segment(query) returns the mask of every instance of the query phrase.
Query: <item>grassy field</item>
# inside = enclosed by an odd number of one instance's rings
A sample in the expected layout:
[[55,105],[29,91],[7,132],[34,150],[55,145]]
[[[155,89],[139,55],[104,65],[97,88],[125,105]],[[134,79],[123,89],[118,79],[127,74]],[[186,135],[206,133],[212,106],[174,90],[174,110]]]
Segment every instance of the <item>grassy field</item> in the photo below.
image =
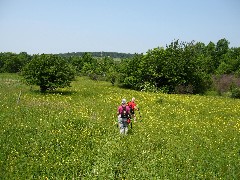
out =
[[[0,74],[0,179],[126,179],[240,179],[240,100],[218,97],[191,95],[173,95],[139,92],[113,87],[110,83],[93,81],[80,77],[72,83],[72,87],[60,90],[54,93],[40,94],[37,87],[30,87],[23,85],[17,75]],[[140,108],[140,115],[137,111],[138,122],[133,124],[128,136],[120,136],[116,123],[116,112],[122,98],[129,100],[134,96]]]

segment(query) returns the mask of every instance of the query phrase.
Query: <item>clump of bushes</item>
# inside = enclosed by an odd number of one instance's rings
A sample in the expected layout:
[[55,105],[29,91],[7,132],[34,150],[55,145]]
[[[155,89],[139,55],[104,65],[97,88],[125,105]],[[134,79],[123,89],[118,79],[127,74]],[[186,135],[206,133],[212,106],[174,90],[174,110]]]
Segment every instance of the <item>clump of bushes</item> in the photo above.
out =
[[231,91],[231,98],[236,98],[240,99],[240,88],[233,88]]
[[218,76],[213,76],[213,86],[215,90],[216,90],[219,95],[230,94],[230,97],[235,98],[240,98],[240,78],[234,75],[231,75],[226,74]]

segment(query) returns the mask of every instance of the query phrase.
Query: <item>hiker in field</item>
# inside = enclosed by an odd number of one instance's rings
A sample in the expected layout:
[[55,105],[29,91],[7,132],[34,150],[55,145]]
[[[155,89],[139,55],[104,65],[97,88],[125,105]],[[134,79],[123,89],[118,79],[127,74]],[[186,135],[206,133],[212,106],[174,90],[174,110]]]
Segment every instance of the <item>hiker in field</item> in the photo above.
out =
[[120,130],[120,134],[124,134],[127,135],[128,130],[128,126],[130,118],[130,109],[128,105],[127,107],[127,103],[126,99],[122,99],[121,105],[118,108],[117,112],[118,118],[118,122]]
[[135,102],[135,99],[134,96],[130,102],[128,102],[128,105],[130,109],[131,116],[134,120],[134,122],[138,122],[136,120],[135,110],[139,110]]

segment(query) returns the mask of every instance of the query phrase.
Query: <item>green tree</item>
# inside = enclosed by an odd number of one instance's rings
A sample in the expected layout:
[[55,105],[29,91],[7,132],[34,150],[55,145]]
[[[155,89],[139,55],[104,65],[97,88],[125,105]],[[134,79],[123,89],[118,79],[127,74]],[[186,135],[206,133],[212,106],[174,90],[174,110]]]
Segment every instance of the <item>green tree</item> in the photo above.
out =
[[135,54],[134,56],[130,58],[122,59],[120,63],[117,67],[118,75],[118,80],[121,85],[127,88],[135,89],[139,90],[141,86],[142,76],[141,72],[140,72],[142,68],[140,66],[143,56],[142,54]]
[[109,57],[105,57],[101,58],[98,58],[97,61],[97,67],[98,65],[97,71],[96,73],[102,76],[106,76],[106,75],[109,70],[109,68],[114,66],[114,62],[113,58]]
[[168,80],[167,75],[163,73],[167,63],[166,54],[166,50],[163,48],[158,47],[150,50],[144,55],[141,62],[140,63],[140,70],[139,70],[141,73],[141,81],[145,83],[142,84],[142,86],[145,86],[145,84],[148,84],[148,86],[161,88],[165,87],[166,84],[168,84]]
[[225,39],[221,39],[217,42],[215,50],[215,68],[217,69],[220,64],[224,61],[224,55],[228,52],[229,48],[229,42],[224,38]]
[[73,56],[69,57],[69,60],[71,64],[75,67],[78,74],[81,73],[83,66],[83,58],[78,56]]
[[17,54],[11,53],[7,53],[5,57],[5,61],[3,67],[3,72],[14,73],[15,73],[19,72],[22,67],[23,64],[20,59],[19,59]]
[[196,70],[203,72],[208,73],[206,74],[211,74],[215,72],[215,68],[216,69],[214,60],[215,46],[214,44],[210,42],[206,47],[203,43],[198,43],[195,45],[194,46],[196,54],[195,55],[195,60],[197,64],[195,65],[199,68]]
[[96,58],[95,58],[89,53],[85,53],[81,56],[82,60],[83,66],[81,70],[81,73],[84,75],[86,75],[94,79],[96,79],[96,72],[97,66],[97,62]]
[[22,67],[30,61],[31,58],[32,57],[25,52],[21,52],[20,54],[10,53],[12,52],[8,52],[6,53],[1,53],[0,56],[0,72],[16,73],[21,71]]
[[217,42],[216,49],[216,54],[219,58],[220,57],[228,52],[229,48],[229,41],[228,41],[224,38],[225,39],[221,39]]
[[115,66],[111,66],[108,70],[106,77],[107,75],[107,80],[111,82],[112,85],[114,85],[117,79],[117,76],[118,74],[116,70]]
[[[146,83],[151,87],[156,87],[161,90],[165,92],[172,93],[176,92],[196,93],[202,93],[206,89],[205,84],[208,80],[208,76],[206,76],[206,73],[200,63],[196,62],[203,60],[197,57],[202,56],[205,52],[205,46],[203,43],[199,43],[196,45],[192,42],[188,43],[184,42],[180,42],[176,40],[166,47],[166,49],[162,48],[154,48],[153,50],[149,50],[144,56],[140,62],[140,75],[142,84]],[[176,89],[181,86],[181,92]]]
[[222,60],[216,72],[216,73],[221,75],[222,74],[238,74],[238,73],[240,69],[240,48],[233,48],[229,49],[227,53],[226,53],[222,56]]
[[75,76],[75,69],[61,57],[56,55],[49,55],[44,54],[40,55],[34,55],[32,60],[23,68],[22,74],[24,78],[26,83],[30,85],[35,85],[40,86],[40,90],[41,92],[45,92],[47,90],[53,90],[57,88],[63,88],[69,86],[70,86],[71,81],[74,80]]

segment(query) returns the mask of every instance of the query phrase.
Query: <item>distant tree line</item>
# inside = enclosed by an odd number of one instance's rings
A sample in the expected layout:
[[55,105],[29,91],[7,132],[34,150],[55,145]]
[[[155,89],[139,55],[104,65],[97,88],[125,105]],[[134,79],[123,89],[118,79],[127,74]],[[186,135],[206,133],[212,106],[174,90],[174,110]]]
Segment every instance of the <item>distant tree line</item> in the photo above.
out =
[[[83,53],[69,53],[54,55],[51,54],[47,56],[39,55],[35,55],[31,56],[24,52],[18,54],[10,53],[0,53],[0,72],[7,72],[14,73],[21,72],[23,67],[30,63],[34,57],[35,61],[41,57],[48,59],[63,59],[60,61],[70,64],[76,74],[82,76],[88,76],[94,80],[104,80],[109,81],[114,85],[116,84],[123,87],[143,91],[159,91],[167,93],[179,93],[202,94],[211,90],[216,92],[220,95],[230,92],[233,97],[240,97],[240,47],[229,47],[229,42],[225,39],[221,39],[215,44],[210,42],[206,45],[201,42],[182,42],[175,40],[165,47],[157,47],[148,51],[144,54],[136,54],[132,55],[121,53],[115,53],[119,55],[123,54],[121,58],[112,54],[100,52],[96,54],[87,52]],[[121,59],[116,60],[116,57]]]
[[64,53],[56,54],[61,56],[64,57],[78,56],[82,56],[86,53],[89,53],[91,56],[96,57],[104,57],[119,58],[130,58],[134,56],[134,54],[126,53],[110,52],[106,52],[103,51],[99,52],[72,52]]

